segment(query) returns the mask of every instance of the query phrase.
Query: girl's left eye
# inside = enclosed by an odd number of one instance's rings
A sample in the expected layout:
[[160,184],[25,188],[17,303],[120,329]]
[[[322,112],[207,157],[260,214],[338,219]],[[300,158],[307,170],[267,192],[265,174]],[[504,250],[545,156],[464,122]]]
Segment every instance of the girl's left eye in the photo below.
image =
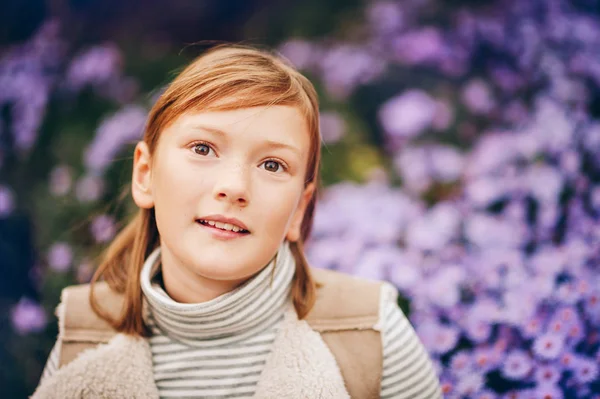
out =
[[286,169],[284,165],[281,162],[273,160],[267,160],[262,163],[262,165],[264,165],[265,170],[275,173],[280,173],[285,171]]

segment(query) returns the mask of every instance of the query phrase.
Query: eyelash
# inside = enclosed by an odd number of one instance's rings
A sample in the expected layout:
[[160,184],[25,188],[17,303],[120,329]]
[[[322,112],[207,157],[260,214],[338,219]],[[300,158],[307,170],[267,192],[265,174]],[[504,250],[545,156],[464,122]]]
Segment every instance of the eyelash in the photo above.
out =
[[[203,145],[206,146],[216,153],[216,152],[212,145],[207,142],[201,141],[196,141],[198,142],[193,142],[190,146],[190,150],[191,148],[192,152],[195,147]],[[278,159],[272,158],[268,158],[261,163],[261,165],[265,163],[270,161],[275,162],[280,165],[283,170],[287,172],[289,168],[288,167],[284,162]],[[197,156],[201,154],[198,154],[194,152]],[[276,173],[278,172],[274,172],[272,173]]]

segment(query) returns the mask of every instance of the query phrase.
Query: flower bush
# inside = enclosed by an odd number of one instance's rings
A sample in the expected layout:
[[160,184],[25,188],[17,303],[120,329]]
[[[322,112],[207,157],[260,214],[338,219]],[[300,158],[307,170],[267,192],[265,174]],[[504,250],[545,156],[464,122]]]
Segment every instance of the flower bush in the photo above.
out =
[[[392,163],[385,176],[365,185],[341,183],[329,187],[320,204],[309,254],[314,263],[364,276],[389,280],[410,300],[410,318],[437,365],[446,398],[537,398],[590,397],[600,391],[599,301],[600,297],[598,207],[600,173],[598,120],[600,24],[585,5],[558,1],[499,1],[483,6],[445,7],[439,2],[373,2],[366,8],[361,38],[334,37],[314,43],[295,39],[280,46],[283,53],[322,80],[330,96],[359,109],[377,89],[377,108],[364,116],[381,136],[381,147]],[[352,63],[370,73],[332,73],[330,57],[341,57],[339,48],[351,49],[337,67]]]

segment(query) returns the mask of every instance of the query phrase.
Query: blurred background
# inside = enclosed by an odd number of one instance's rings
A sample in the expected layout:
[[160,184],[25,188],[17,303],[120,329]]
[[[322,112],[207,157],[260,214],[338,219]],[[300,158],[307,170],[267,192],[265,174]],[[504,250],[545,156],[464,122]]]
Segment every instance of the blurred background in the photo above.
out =
[[182,67],[214,42],[231,41],[275,48],[306,74],[317,86],[321,99],[323,150],[323,186],[308,255],[314,265],[392,282],[402,294],[400,303],[432,356],[447,398],[599,398],[600,328],[600,0],[400,0],[396,1],[340,0],[145,0],[3,0],[0,4],[0,348],[0,397],[23,398],[33,393],[58,330],[54,312],[63,286],[88,282],[99,254],[135,209],[126,189],[130,178],[133,143],[140,138],[148,110],[160,92]]

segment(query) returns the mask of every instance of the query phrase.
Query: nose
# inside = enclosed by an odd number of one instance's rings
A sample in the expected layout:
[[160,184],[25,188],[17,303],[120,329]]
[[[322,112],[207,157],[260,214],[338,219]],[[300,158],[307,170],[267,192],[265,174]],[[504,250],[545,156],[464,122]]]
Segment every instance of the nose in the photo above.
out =
[[249,196],[249,174],[247,169],[244,165],[237,163],[228,166],[224,166],[221,172],[215,179],[214,194],[215,198],[219,201],[226,201],[238,206],[244,206],[248,204]]

